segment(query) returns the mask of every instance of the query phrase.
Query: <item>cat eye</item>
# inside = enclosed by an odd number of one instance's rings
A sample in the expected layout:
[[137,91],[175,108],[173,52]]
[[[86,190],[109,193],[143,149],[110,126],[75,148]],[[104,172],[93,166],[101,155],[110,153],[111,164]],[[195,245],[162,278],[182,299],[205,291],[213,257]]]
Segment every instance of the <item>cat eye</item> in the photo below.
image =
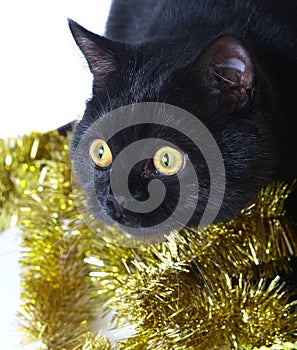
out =
[[156,152],[153,158],[154,165],[157,170],[162,174],[168,176],[176,174],[180,171],[184,164],[184,157],[182,153],[176,149],[171,147],[165,146],[156,151]]
[[95,164],[100,167],[106,167],[110,165],[112,161],[112,155],[111,151],[109,147],[105,141],[101,139],[95,139],[91,144],[89,151],[90,156]]

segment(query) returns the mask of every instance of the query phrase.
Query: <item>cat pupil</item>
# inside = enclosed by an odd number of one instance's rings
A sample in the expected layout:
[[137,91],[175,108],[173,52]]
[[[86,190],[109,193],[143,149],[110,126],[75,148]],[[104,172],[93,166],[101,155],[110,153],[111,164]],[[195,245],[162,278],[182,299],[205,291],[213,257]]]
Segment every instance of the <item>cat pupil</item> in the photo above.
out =
[[165,153],[163,156],[162,161],[167,168],[169,165],[169,157],[168,153]]
[[104,153],[104,149],[103,144],[99,149],[99,150],[98,154],[100,158],[102,158]]

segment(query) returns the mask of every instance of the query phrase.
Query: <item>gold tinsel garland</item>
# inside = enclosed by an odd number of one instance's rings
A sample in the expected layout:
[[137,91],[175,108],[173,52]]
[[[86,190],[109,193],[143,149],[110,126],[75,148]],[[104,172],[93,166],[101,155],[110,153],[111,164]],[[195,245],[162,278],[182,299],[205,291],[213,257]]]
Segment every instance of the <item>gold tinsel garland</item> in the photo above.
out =
[[[172,233],[164,243],[150,247],[129,248],[118,245],[116,228],[99,225],[93,231],[84,223],[82,215],[75,206],[74,191],[71,187],[71,166],[68,153],[69,140],[55,132],[45,134],[35,133],[23,137],[0,142],[1,205],[0,222],[1,228],[18,223],[23,228],[23,244],[21,253],[23,300],[20,316],[22,326],[30,337],[41,340],[42,349],[83,349],[88,350],[117,348],[122,349],[243,349],[297,349],[295,344],[297,333],[297,313],[295,304],[289,301],[289,295],[283,282],[277,275],[276,269],[288,271],[290,257],[297,256],[297,237],[284,212],[284,201],[293,189],[286,184],[273,184],[264,189],[252,205],[245,209],[236,219],[225,224],[211,226],[202,232],[196,229]],[[115,314],[113,326],[120,328],[127,324],[133,324],[135,331],[133,335],[112,345],[100,332],[96,335],[91,332],[90,324],[100,309],[104,314],[112,310]]]

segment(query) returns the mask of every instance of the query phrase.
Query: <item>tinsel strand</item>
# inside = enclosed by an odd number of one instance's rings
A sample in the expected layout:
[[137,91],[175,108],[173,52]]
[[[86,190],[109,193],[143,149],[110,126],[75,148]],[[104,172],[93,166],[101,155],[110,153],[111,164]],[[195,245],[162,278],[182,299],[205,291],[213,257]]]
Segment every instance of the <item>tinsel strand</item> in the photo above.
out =
[[[150,247],[128,248],[118,244],[120,235],[114,227],[106,227],[100,224],[92,227],[92,218],[88,218],[90,225],[84,223],[84,212],[79,213],[75,204],[75,191],[71,186],[71,169],[67,139],[54,132],[45,134],[36,133],[20,138],[1,142],[0,164],[1,176],[1,208],[0,216],[2,227],[19,222],[23,230],[22,264],[23,268],[23,303],[20,315],[23,327],[30,337],[40,339],[44,348],[56,350],[73,349],[99,350],[116,348],[123,349],[242,349],[296,349],[297,310],[294,303],[290,302],[286,287],[276,273],[276,269],[288,271],[290,257],[297,254],[297,237],[285,215],[283,205],[293,188],[285,184],[272,184],[262,191],[256,200],[234,220],[225,224],[211,226],[203,231],[196,229],[173,232],[164,243]],[[100,309],[104,314],[112,310],[115,314],[113,324],[119,328],[129,323],[134,325],[135,331],[130,337],[113,345],[101,334],[96,335],[91,332],[90,323]]]

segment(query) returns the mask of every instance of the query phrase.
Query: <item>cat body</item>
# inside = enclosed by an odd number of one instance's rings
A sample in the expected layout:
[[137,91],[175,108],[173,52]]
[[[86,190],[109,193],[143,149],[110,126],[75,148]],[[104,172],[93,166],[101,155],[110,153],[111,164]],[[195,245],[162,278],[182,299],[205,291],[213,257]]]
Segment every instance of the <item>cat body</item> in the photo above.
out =
[[[297,100],[297,2],[292,0],[276,1],[228,0],[221,1],[177,0],[113,0],[106,28],[106,37],[101,37],[88,31],[70,20],[70,27],[76,42],[84,54],[94,77],[93,86],[93,96],[88,102],[84,116],[75,128],[72,145],[72,155],[76,152],[81,139],[91,125],[111,110],[134,103],[159,102],[176,106],[190,112],[206,126],[215,139],[223,157],[226,174],[226,185],[224,199],[216,221],[226,221],[233,217],[256,196],[259,190],[273,180],[283,180],[290,181],[297,176],[296,104]],[[175,175],[167,176],[159,173],[151,159],[145,159],[134,167],[129,178],[129,187],[135,200],[144,201],[149,197],[147,189],[149,182],[154,179],[162,180],[167,190],[168,200],[152,213],[133,213],[114,200],[110,186],[110,167],[101,168],[94,164],[94,177],[91,183],[97,188],[95,197],[89,199],[90,210],[99,221],[102,216],[95,203],[99,200],[104,210],[112,219],[124,224],[137,227],[148,227],[162,221],[174,208],[178,199],[178,179]],[[142,139],[163,137],[165,141],[175,142],[199,173],[200,199],[189,224],[198,225],[209,197],[209,172],[201,154],[188,139],[179,134],[153,125],[146,127],[127,128],[120,136],[107,141],[115,158],[129,143]],[[179,175],[187,174],[186,164]],[[190,197],[192,189],[189,183],[188,193]],[[88,194],[88,185],[84,188]]]

